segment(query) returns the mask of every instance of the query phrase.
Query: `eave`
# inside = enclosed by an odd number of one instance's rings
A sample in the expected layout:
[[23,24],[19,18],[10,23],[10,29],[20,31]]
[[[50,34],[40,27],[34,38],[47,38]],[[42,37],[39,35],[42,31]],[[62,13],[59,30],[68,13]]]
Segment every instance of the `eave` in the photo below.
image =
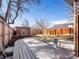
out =
[[63,0],[66,2],[70,5],[73,6],[74,1],[77,1],[75,0]]

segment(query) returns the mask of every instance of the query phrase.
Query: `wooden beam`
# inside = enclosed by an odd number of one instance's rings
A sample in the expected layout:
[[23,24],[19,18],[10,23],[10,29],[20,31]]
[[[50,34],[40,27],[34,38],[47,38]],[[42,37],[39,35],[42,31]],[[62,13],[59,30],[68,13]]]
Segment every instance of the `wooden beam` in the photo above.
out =
[[76,4],[75,9],[77,9],[73,12],[75,12],[75,29],[74,27],[75,31],[75,38],[74,36],[75,42],[75,55],[78,56],[79,56],[79,0],[64,0],[72,6],[73,6],[73,3],[76,2],[75,6]]
[[75,55],[78,56],[79,56],[79,15],[77,15],[75,19]]

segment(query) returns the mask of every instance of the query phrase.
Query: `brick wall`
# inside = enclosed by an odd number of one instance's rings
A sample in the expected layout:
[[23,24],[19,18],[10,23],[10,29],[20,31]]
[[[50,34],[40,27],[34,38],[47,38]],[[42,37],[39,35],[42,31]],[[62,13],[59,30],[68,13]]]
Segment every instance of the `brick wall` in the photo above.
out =
[[31,31],[30,27],[16,27],[16,35],[18,36],[22,36],[22,33],[20,32],[25,31],[26,33],[27,34],[23,36],[30,36],[30,29]]

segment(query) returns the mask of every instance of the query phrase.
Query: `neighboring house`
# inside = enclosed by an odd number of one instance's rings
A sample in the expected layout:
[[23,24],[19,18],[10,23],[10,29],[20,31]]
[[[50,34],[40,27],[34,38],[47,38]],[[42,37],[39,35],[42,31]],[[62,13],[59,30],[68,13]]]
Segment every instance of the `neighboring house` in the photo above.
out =
[[30,27],[15,27],[16,35],[19,36],[30,36]]
[[52,27],[53,29],[57,29],[68,28],[73,28],[74,26],[74,24],[72,23],[67,23],[63,24],[57,24]]

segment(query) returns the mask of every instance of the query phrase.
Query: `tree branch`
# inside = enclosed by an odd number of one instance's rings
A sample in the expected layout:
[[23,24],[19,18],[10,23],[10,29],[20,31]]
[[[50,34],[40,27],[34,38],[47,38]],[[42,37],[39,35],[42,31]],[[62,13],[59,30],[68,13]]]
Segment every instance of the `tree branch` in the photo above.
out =
[[20,7],[20,1],[18,1],[17,8],[16,12],[14,13],[16,13],[15,16],[12,20],[12,24],[13,24],[18,15],[18,14]]
[[5,15],[5,20],[7,23],[7,18],[9,14],[10,10],[10,8],[11,4],[10,6],[11,0],[9,0],[8,3],[7,9]]

